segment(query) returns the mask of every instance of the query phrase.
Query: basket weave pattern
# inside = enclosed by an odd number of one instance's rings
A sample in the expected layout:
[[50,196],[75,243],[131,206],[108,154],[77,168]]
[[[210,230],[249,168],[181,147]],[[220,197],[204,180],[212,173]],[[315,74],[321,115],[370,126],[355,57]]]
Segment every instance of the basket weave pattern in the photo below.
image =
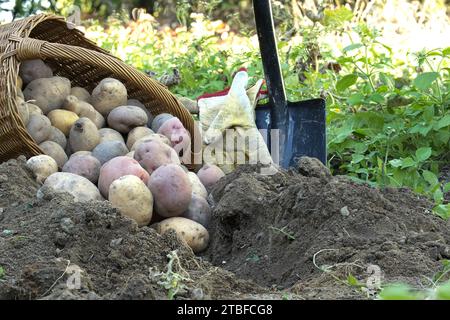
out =
[[134,69],[84,37],[82,32],[76,29],[70,28],[62,17],[46,14],[42,14],[20,20],[0,27],[0,162],[22,155],[28,157],[44,153],[42,151],[27,132],[19,116],[17,105],[17,90],[16,83],[19,71],[20,62],[29,59],[43,59],[54,71],[54,75],[68,78],[74,86],[84,87],[91,92],[103,78],[111,77],[120,80],[127,87],[129,99],[137,99],[143,103],[154,116],[164,112],[170,113],[179,118],[194,138],[197,129],[190,114],[167,88],[144,73]]

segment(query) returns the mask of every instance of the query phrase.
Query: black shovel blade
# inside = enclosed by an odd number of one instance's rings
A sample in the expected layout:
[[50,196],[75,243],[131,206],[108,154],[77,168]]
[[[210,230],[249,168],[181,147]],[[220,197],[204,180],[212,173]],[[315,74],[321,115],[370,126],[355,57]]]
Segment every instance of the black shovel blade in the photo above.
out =
[[[277,126],[281,132],[279,136],[283,137],[281,143],[283,143],[282,148],[274,148],[278,150],[283,150],[279,157],[279,163],[281,167],[286,168],[294,165],[300,156],[305,156],[318,158],[322,163],[326,164],[327,159],[326,144],[326,123],[325,100],[321,99],[314,99],[297,102],[288,102],[288,121],[284,122],[284,127]],[[271,124],[271,112],[277,108],[268,104],[257,106],[256,111],[256,124],[258,128],[267,130],[262,132],[263,137],[270,150],[272,149],[272,144],[277,143],[272,139],[276,139],[270,134]]]

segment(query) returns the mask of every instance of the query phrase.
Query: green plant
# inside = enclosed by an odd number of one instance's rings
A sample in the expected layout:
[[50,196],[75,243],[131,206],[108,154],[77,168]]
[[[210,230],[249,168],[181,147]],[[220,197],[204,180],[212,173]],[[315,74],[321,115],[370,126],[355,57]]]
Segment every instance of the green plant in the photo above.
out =
[[167,256],[169,260],[166,272],[160,272],[151,268],[150,269],[150,277],[158,279],[157,283],[167,290],[167,296],[169,300],[173,300],[177,294],[185,291],[187,287],[185,282],[190,282],[192,281],[188,273],[182,268],[180,260],[177,254],[177,250],[175,250],[170,252]]
[[0,279],[1,279],[5,276],[5,272],[3,267],[1,265],[0,268]]

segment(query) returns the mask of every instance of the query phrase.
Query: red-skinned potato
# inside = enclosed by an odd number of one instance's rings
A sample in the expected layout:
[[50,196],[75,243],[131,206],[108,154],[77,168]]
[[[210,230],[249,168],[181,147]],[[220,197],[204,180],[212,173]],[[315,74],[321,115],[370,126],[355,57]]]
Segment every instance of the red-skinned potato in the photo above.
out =
[[197,173],[197,175],[204,186],[208,189],[215,185],[223,176],[225,176],[224,172],[217,166],[212,164],[205,164]]
[[171,217],[173,218],[166,219],[156,224],[156,229],[158,233],[163,234],[170,230],[174,230],[179,238],[185,241],[186,244],[192,249],[194,253],[198,253],[205,250],[208,245],[209,241],[209,234],[205,227],[198,223],[192,220],[182,217]]
[[64,165],[62,169],[63,172],[68,172],[79,175],[84,177],[90,181],[95,184],[97,183],[99,177],[101,164],[96,158],[90,155],[72,155],[68,161]]
[[149,134],[137,140],[133,145],[130,150],[130,151],[134,151],[141,143],[157,140],[169,146],[170,146],[170,142],[167,137],[164,136],[160,134]]
[[167,137],[171,143],[171,147],[183,158],[183,154],[184,155],[190,156],[189,150],[191,146],[191,138],[189,132],[185,128],[181,122],[177,117],[173,117],[162,124],[157,133],[161,134]]
[[152,218],[153,208],[153,198],[151,193],[144,182],[134,175],[126,175],[115,180],[110,184],[108,199],[111,202],[112,206],[118,209],[122,215],[129,217],[136,221],[139,227],[144,226],[149,224]]
[[109,188],[112,182],[117,179],[123,176],[128,175],[132,175],[136,176],[140,179],[146,184],[147,184],[149,180],[149,176],[148,172],[143,169],[136,160],[130,158],[126,156],[120,156],[112,159],[107,162],[101,167],[100,172],[98,184],[100,192],[104,197],[108,199]]
[[151,174],[156,169],[163,165],[170,164],[174,164],[179,165],[180,161],[176,153],[172,148],[161,142],[157,140],[150,140],[152,141],[141,143],[136,149],[134,155],[134,159],[138,161],[141,166]]
[[158,167],[151,175],[148,184],[153,196],[155,205],[155,209],[158,214],[165,217],[170,217],[179,216],[188,209],[192,196],[192,187],[187,175],[179,165],[171,164]]
[[207,228],[211,219],[212,211],[211,213],[211,208],[206,200],[206,199],[195,194],[193,194],[190,204],[187,210],[183,214],[182,216],[189,219],[197,222]]

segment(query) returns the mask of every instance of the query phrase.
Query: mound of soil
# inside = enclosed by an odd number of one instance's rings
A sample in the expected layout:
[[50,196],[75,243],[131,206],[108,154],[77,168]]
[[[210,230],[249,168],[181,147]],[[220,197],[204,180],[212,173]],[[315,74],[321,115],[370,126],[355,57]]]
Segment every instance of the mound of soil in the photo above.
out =
[[352,276],[365,286],[378,277],[384,283],[401,281],[417,286],[427,277],[431,278],[442,266],[440,260],[450,258],[450,224],[431,214],[432,202],[405,189],[376,189],[341,176],[332,177],[327,168],[315,159],[302,158],[295,169],[268,176],[258,174],[258,167],[243,167],[228,175],[217,184],[209,197],[214,206],[214,217],[211,229],[211,243],[205,255],[214,263],[246,279],[250,279],[263,286],[284,289],[288,288],[306,298],[352,298],[362,294],[348,284],[348,275]]
[[[166,299],[172,290],[178,288],[177,299],[333,298],[366,298],[365,294],[355,286],[348,286],[347,276],[352,275],[364,286],[381,277],[382,282],[402,281],[418,286],[425,277],[432,277],[441,267],[440,260],[450,258],[450,224],[431,214],[431,202],[407,190],[387,189],[381,190],[355,183],[344,177],[332,177],[324,166],[314,159],[302,158],[297,168],[270,176],[258,174],[259,167],[244,166],[221,180],[212,191],[208,199],[214,208],[210,231],[211,244],[199,258],[172,233],[162,236],[150,227],[138,228],[133,221],[122,216],[106,202],[75,203],[70,195],[47,194],[42,200],[35,197],[39,186],[24,165],[26,159],[20,158],[0,164],[0,279],[0,299]],[[175,288],[168,285],[174,277],[180,277],[182,286]]]
[[47,195],[45,199],[39,200],[35,196],[39,186],[24,165],[26,160],[22,158],[17,160],[11,160],[0,165],[0,265],[3,269],[3,273],[0,277],[0,299],[167,299],[169,290],[160,283],[171,279],[170,275],[165,277],[160,274],[166,272],[169,260],[168,255],[176,249],[176,255],[173,264],[173,272],[186,278],[180,282],[185,284],[177,295],[178,299],[237,298],[270,297],[268,290],[259,287],[252,282],[239,280],[231,273],[215,267],[199,258],[172,233],[161,236],[149,227],[140,228],[131,220],[122,216],[106,202],[75,203],[70,195]]

